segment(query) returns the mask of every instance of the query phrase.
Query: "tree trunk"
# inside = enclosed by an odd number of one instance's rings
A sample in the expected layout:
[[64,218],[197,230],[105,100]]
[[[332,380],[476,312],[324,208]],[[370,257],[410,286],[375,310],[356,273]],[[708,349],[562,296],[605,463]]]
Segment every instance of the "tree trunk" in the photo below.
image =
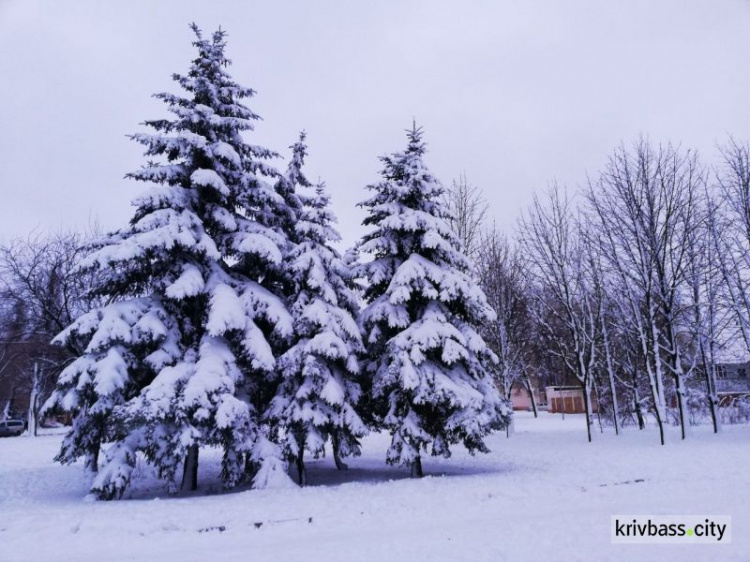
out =
[[588,442],[592,442],[591,421],[591,405],[589,387],[590,385],[588,381],[582,384],[584,396],[584,401],[585,411],[587,430]]
[[665,437],[663,424],[664,420],[663,421],[662,410],[655,403],[654,412],[659,430],[660,438],[661,445],[665,445]]
[[533,388],[530,381],[525,381],[524,385],[528,392],[531,404],[534,417],[537,418],[538,416],[538,410],[535,398],[533,391]]
[[601,417],[601,400],[599,386],[595,384],[593,387],[596,393],[597,403],[598,404],[597,411],[597,422],[600,429],[600,433],[604,434],[603,433],[603,427]]
[[191,445],[188,449],[184,464],[183,477],[181,487],[181,491],[193,491],[197,489],[198,485],[198,463],[199,449],[198,445]]
[[295,460],[298,476],[298,482],[300,487],[304,487],[307,485],[306,468],[304,462],[304,449],[300,449],[299,453],[296,455]]
[[340,454],[340,442],[337,434],[334,433],[332,436],[332,444],[333,454],[335,465],[338,470],[348,470],[348,465],[342,461]]
[[715,393],[713,393],[708,396],[710,412],[712,418],[712,422],[714,433],[719,433],[721,426],[721,422],[718,413],[718,399]]
[[[505,391],[505,398],[510,405],[512,410],[512,385],[506,386]],[[512,411],[511,416],[510,423],[506,427],[506,438],[509,438],[513,431],[514,412]],[[509,378],[507,375],[504,379],[506,382]]]
[[91,450],[86,453],[84,464],[84,470],[94,474],[98,473],[98,459],[100,452],[101,443],[97,441]]
[[645,430],[645,422],[643,414],[641,407],[640,400],[638,392],[638,386],[637,373],[634,369],[632,372],[633,404],[634,412],[635,412],[638,423],[639,430]]
[[661,444],[664,445],[665,443],[665,436],[664,425],[666,416],[665,415],[666,411],[664,407],[664,402],[659,402],[658,393],[654,396],[655,402],[655,412],[657,424],[659,429],[660,439]]
[[602,322],[602,330],[609,383],[612,402],[613,414],[613,422],[616,435],[619,435],[618,404],[616,390],[614,368],[609,343],[608,332],[606,327],[606,323]]
[[660,441],[661,445],[665,445],[665,438],[663,425],[663,421],[661,418],[660,410],[656,409],[656,414],[657,422],[659,429],[660,437]]
[[616,435],[619,435],[619,425],[618,410],[619,410],[614,377],[614,373],[610,373],[609,379],[610,385],[610,390],[612,398],[613,416],[613,422]]
[[684,376],[680,375],[676,375],[675,380],[676,392],[677,396],[681,430],[681,439],[686,439],[687,428],[689,421],[687,418],[686,405]]
[[28,423],[28,437],[36,437],[38,434],[38,394],[36,384],[32,389],[29,400]]
[[665,445],[664,420],[663,395],[658,384],[658,372],[657,375],[650,374],[650,387],[654,408],[654,412],[659,431],[661,445]]
[[506,427],[506,437],[509,437],[515,433],[515,412],[511,412],[510,421]]
[[718,413],[718,398],[715,387],[715,381],[711,366],[707,366],[706,371],[707,395],[714,432],[717,433],[720,431],[720,419]]
[[689,423],[686,400],[687,401],[685,381],[685,375],[683,370],[680,349],[677,339],[676,332],[672,318],[671,309],[667,316],[669,323],[667,329],[671,351],[668,358],[669,362],[669,368],[674,379],[675,389],[678,404],[679,420],[681,432],[681,440],[685,439],[689,430]]
[[[659,431],[661,444],[665,446],[665,439],[664,424],[666,420],[666,413],[664,393],[664,385],[661,360],[659,352],[660,346],[658,329],[654,313],[651,309],[652,305],[649,305],[650,339],[644,350],[644,356],[647,364],[646,369],[649,376],[649,380],[655,415]],[[649,355],[654,364],[649,365]]]
[[38,433],[38,410],[39,388],[39,372],[38,363],[34,362],[33,372],[32,387],[30,392],[28,418],[28,437],[36,437]]
[[417,455],[412,463],[411,468],[411,476],[414,477],[419,478],[423,477],[423,472],[421,460],[421,456]]

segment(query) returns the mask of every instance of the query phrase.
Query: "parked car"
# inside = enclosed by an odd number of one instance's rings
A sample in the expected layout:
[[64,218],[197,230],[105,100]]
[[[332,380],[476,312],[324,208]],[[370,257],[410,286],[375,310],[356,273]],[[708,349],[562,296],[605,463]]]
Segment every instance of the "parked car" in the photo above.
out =
[[13,436],[17,436],[23,433],[26,427],[26,423],[22,420],[6,420],[4,421],[0,421],[0,437]]

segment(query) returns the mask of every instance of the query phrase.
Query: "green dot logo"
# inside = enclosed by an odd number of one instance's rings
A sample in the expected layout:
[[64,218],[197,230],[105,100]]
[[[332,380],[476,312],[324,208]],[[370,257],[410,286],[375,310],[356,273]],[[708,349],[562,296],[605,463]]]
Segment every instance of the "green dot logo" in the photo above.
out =
[[687,535],[689,536],[693,536],[694,534],[694,532],[692,528],[687,530]]

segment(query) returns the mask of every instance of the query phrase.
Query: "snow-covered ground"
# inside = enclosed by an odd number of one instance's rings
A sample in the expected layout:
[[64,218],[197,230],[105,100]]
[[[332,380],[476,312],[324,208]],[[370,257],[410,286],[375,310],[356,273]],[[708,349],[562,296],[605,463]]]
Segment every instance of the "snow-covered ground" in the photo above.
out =
[[[388,436],[376,435],[366,438],[363,458],[350,460],[350,471],[337,473],[330,458],[310,462],[310,486],[306,489],[220,492],[219,459],[212,451],[202,451],[200,492],[170,499],[142,465],[128,499],[114,502],[84,502],[89,482],[79,466],[62,467],[51,462],[60,442],[60,435],[0,439],[0,561],[190,561],[194,560],[297,561],[535,561],[637,561],[750,560],[750,427],[728,427],[716,437],[706,427],[696,428],[688,442],[679,443],[675,431],[666,447],[659,446],[656,431],[628,429],[619,438],[609,431],[588,445],[581,417],[544,415],[538,420],[525,413],[517,414],[515,436],[500,434],[489,439],[492,453],[474,457],[459,451],[449,460],[426,459],[427,478],[410,480],[405,469],[384,465]],[[610,516],[614,514],[696,514],[731,515],[733,524],[731,545],[614,545],[610,543]]]

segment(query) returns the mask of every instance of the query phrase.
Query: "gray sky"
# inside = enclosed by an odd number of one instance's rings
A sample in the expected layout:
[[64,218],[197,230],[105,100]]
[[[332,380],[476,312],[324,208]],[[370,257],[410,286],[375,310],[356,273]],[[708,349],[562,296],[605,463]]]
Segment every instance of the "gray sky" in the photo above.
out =
[[499,226],[510,228],[535,191],[543,190],[553,178],[574,187],[601,167],[615,145],[646,133],[654,140],[671,140],[699,149],[707,160],[715,161],[715,145],[729,134],[750,139],[750,0],[669,0],[377,1],[252,1],[120,0],[70,1],[0,0],[0,240],[27,234],[30,230],[83,226],[95,219],[105,228],[121,227],[131,216],[130,200],[145,187],[121,177],[142,164],[141,147],[125,138],[146,119],[163,117],[166,109],[149,95],[160,90],[176,90],[170,74],[186,71],[194,53],[187,23],[194,20],[208,33],[220,25],[228,31],[232,74],[241,83],[259,91],[250,106],[265,119],[248,139],[286,154],[300,129],[307,129],[310,148],[308,176],[327,180],[346,243],[360,236],[362,213],[353,206],[367,196],[363,186],[378,179],[379,155],[405,147],[404,131],[414,116],[424,128],[429,148],[427,164],[446,185],[465,170],[469,181],[483,188]]

